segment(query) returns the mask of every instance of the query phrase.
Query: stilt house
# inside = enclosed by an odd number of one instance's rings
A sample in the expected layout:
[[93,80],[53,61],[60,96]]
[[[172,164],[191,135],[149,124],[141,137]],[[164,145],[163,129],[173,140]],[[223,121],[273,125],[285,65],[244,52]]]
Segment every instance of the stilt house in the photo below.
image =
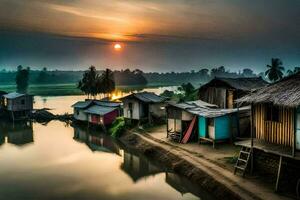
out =
[[[252,107],[252,130],[251,139],[237,143],[239,145],[245,148],[250,148],[251,154],[255,158],[255,154],[253,154],[253,150],[262,151],[268,154],[279,156],[279,165],[276,185],[276,189],[278,189],[278,183],[280,174],[282,159],[285,158],[300,160],[300,73],[298,73],[285,78],[280,81],[269,85],[241,98],[236,101],[239,103],[249,103]],[[251,169],[253,169],[253,161],[251,164]],[[248,166],[245,165],[242,170]],[[237,162],[237,167],[240,165]]]
[[33,108],[33,95],[24,94],[13,92],[14,93],[10,93],[3,95],[4,107],[4,108],[10,115],[12,120],[22,119],[27,118],[30,113],[32,112]]
[[198,96],[200,100],[216,105],[220,108],[235,108],[234,100],[235,100],[249,93],[253,90],[258,89],[267,85],[267,83],[261,77],[247,78],[226,78],[216,77],[209,82],[201,86],[198,91]]

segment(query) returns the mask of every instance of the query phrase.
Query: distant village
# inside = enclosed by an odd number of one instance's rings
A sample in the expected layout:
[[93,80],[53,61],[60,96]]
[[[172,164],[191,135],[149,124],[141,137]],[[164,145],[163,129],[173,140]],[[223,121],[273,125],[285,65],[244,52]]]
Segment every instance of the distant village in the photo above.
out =
[[[300,72],[296,69],[284,77],[281,60],[273,59],[265,74],[269,81],[258,76],[230,78],[226,77],[216,76],[198,88],[188,84],[182,84],[179,94],[167,90],[161,95],[149,92],[134,92],[128,95],[112,100],[109,95],[115,88],[113,73],[108,69],[100,74],[92,67],[84,73],[77,87],[87,95],[86,101],[74,102],[73,106],[72,122],[91,128],[95,128],[119,138],[122,134],[127,134],[134,128],[145,130],[149,127],[163,126],[163,134],[156,138],[154,133],[152,137],[182,147],[188,144],[197,144],[200,152],[202,147],[211,144],[211,150],[218,149],[222,154],[222,146],[227,143],[227,152],[233,153],[233,169],[232,173],[245,179],[255,173],[263,177],[266,173],[271,174],[274,191],[286,191],[286,185],[295,186],[295,194],[300,181],[299,165],[300,155]],[[38,112],[33,108],[34,96],[26,93],[18,92],[8,93],[1,90],[0,114],[14,121],[30,119],[34,112]],[[234,154],[237,147],[240,149],[238,154]],[[195,151],[194,145],[189,151]]]

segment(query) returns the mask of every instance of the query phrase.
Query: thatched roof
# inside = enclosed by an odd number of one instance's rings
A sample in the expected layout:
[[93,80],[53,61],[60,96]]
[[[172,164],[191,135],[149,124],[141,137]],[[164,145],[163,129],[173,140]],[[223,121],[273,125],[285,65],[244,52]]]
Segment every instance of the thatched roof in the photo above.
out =
[[269,84],[260,77],[242,78],[228,78],[220,77],[216,77],[209,82],[205,84],[200,87],[200,90],[204,88],[211,87],[219,87],[217,86],[226,87],[224,86],[234,89],[245,91],[249,91],[261,88]]
[[286,77],[280,81],[269,85],[241,98],[235,101],[238,103],[244,102],[251,103],[272,103],[275,105],[291,107],[296,107],[300,105],[300,73],[299,73]]

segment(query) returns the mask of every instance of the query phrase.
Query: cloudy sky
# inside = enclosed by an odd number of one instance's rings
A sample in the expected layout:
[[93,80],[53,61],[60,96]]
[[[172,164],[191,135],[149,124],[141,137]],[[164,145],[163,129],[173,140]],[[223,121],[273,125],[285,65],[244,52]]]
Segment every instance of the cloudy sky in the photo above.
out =
[[[24,0],[0,0],[0,69],[6,67],[14,68],[20,64],[37,68],[46,67],[54,69],[83,69],[92,64],[100,68],[109,67],[114,69],[129,68],[139,68],[145,71],[187,71],[204,67],[210,68],[223,65],[233,70],[248,67],[261,72],[272,57],[280,57],[287,68],[292,68],[300,65],[300,0],[149,0]],[[123,47],[121,51],[116,51],[113,47],[115,43],[120,43]]]

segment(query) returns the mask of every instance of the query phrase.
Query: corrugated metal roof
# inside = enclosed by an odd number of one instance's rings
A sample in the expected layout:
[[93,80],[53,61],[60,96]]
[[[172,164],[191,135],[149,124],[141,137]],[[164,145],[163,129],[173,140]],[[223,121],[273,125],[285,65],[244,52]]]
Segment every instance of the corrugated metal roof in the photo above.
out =
[[193,101],[178,103],[170,103],[168,104],[182,109],[189,109],[201,107],[206,108],[216,108],[219,106],[212,104],[210,104],[206,102],[199,100],[195,100],[197,101]]
[[82,109],[86,108],[91,105],[92,101],[79,101],[77,102],[71,106],[77,108],[82,108]]
[[196,108],[187,110],[187,112],[189,112],[193,114],[205,117],[211,118],[218,117],[241,111],[245,111],[250,110],[251,107],[250,106],[246,106],[244,107],[231,109],[227,109],[209,108]]
[[210,118],[222,116],[240,111],[250,110],[250,106],[243,107],[239,108],[231,109],[221,109],[216,107],[218,106],[211,104],[207,103],[200,100],[196,100],[198,101],[182,102],[184,103],[172,104],[170,103],[169,105],[182,109],[192,114]]
[[118,107],[122,104],[118,102],[107,101],[103,101],[99,100],[101,101],[94,101],[95,104],[100,106],[113,107]]
[[13,93],[10,93],[3,95],[5,98],[10,99],[19,98],[17,97],[25,96],[25,94],[15,92],[11,92]]
[[150,103],[160,103],[166,101],[167,99],[163,97],[159,96],[154,93],[148,92],[142,92],[138,93],[134,93],[125,97],[124,97],[120,99],[132,98],[132,97],[136,98],[141,101],[143,102]]
[[118,108],[113,107],[109,107],[96,105],[94,105],[90,107],[83,111],[90,114],[94,114],[102,116],[113,111],[117,109]]

